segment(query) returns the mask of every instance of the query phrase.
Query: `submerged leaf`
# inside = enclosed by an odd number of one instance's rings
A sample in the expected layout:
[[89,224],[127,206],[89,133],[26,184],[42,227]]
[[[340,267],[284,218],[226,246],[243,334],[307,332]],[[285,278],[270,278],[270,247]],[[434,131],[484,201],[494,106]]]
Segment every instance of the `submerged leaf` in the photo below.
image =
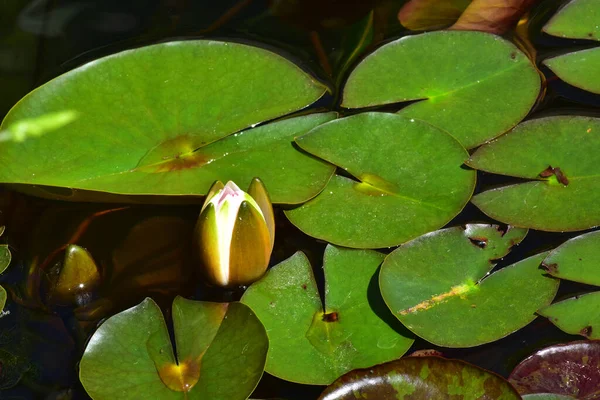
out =
[[471,2],[471,0],[410,0],[403,5],[398,14],[398,19],[402,25],[411,30],[432,30],[446,27],[453,24],[456,21]]
[[324,257],[325,289],[325,308],[322,304],[310,264],[303,253],[298,253],[274,267],[259,281],[250,286],[241,301],[251,307],[267,329],[270,345],[266,369],[270,374],[286,380],[308,384],[329,384],[341,375],[353,369],[368,367],[400,357],[406,352],[413,342],[395,322],[381,299],[375,280],[378,268],[384,256],[376,251],[338,248],[330,245],[326,248]]
[[199,400],[204,399],[225,400],[246,399],[254,389],[262,374],[267,352],[268,342],[264,328],[253,313],[242,303],[214,303],[190,301],[179,297],[174,300],[172,312],[177,353],[175,358],[166,325],[159,307],[149,297],[138,305],[109,318],[98,329],[89,341],[80,364],[80,379],[88,394],[96,400],[109,399],[182,399]]
[[352,371],[337,380],[323,392],[319,400],[356,400],[369,399],[384,400],[411,399],[425,399],[448,400],[457,398],[487,400],[517,400],[521,397],[504,378],[460,360],[445,359],[440,357],[407,357],[368,369]]
[[486,32],[500,35],[505,33],[514,26],[521,17],[538,0],[473,0],[462,14],[458,20],[450,29],[461,30],[470,30]]

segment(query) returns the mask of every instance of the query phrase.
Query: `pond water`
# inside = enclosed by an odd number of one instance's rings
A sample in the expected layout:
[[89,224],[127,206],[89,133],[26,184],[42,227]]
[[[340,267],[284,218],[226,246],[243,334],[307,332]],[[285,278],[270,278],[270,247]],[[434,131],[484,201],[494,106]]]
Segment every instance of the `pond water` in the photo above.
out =
[[[202,200],[190,205],[149,205],[70,203],[33,198],[0,187],[0,225],[8,227],[4,236],[13,253],[13,263],[0,278],[1,284],[8,289],[9,299],[0,323],[0,399],[88,399],[78,380],[77,365],[88,339],[102,319],[136,304],[149,295],[156,300],[168,318],[172,299],[177,295],[200,300],[223,301],[239,299],[243,290],[229,291],[204,286],[195,272],[191,248],[191,234]],[[390,40],[409,33],[397,22],[396,13],[404,1],[319,1],[291,2],[279,14],[270,12],[278,4],[287,2],[241,0],[213,2],[184,0],[82,1],[51,0],[31,1],[0,2],[0,18],[6,25],[0,27],[0,61],[3,91],[0,107],[1,116],[29,90],[60,74],[96,58],[122,50],[179,38],[207,37],[263,44],[275,48],[324,80],[335,84],[335,56],[355,25],[373,9],[377,8],[376,39],[367,52]],[[539,318],[523,329],[499,341],[469,349],[440,349],[418,338],[411,350],[436,349],[448,357],[458,358],[506,376],[518,362],[536,350],[550,344],[580,339],[562,332],[544,318]],[[67,243],[75,243],[88,249],[100,267],[102,280],[99,288],[77,309],[54,304],[48,296],[49,280],[61,259],[61,247]],[[533,112],[533,116],[571,113],[598,115],[600,97],[569,86],[544,69],[547,79],[547,94]],[[277,236],[271,266],[302,250],[312,262],[319,285],[323,285],[321,262],[326,244],[302,233],[284,217],[281,209],[276,209]],[[586,46],[576,41],[555,39],[540,33],[540,28],[564,1],[540,1],[529,16],[531,39],[540,60],[568,46]],[[324,388],[286,382],[265,374],[252,398],[312,399],[317,397]],[[558,245],[582,232],[564,234],[530,231],[525,241],[498,264],[499,268]],[[448,226],[474,222],[494,222],[470,203]],[[508,178],[479,173],[476,193],[512,181]],[[557,299],[590,290],[586,285],[562,282]],[[313,106],[337,109],[338,95],[326,96]]]

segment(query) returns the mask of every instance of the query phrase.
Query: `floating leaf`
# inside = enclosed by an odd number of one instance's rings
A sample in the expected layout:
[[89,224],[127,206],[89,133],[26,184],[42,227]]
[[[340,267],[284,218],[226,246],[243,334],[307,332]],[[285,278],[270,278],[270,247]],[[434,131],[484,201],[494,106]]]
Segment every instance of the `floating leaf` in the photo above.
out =
[[578,341],[569,343],[551,346],[537,352],[521,362],[512,372],[508,381],[515,387],[520,394],[543,393],[550,393],[569,396],[579,399],[587,400],[596,399],[599,393],[598,382],[600,382],[600,341]]
[[512,225],[548,231],[573,231],[587,229],[600,224],[600,205],[597,194],[600,189],[600,119],[577,116],[555,116],[528,121],[521,124],[509,133],[478,149],[467,163],[474,168],[489,172],[527,179],[532,181],[502,187],[481,193],[473,197],[472,202],[485,213],[495,219]]
[[[561,37],[579,39],[586,39],[600,41],[600,9],[596,0],[573,0],[563,8],[544,26],[543,30],[548,34]],[[560,79],[572,85],[591,92],[600,94],[600,48],[594,48],[566,54],[545,60],[544,64],[550,68]]]
[[448,132],[467,148],[473,148],[509,130],[525,117],[536,100],[540,89],[540,78],[528,58],[512,44],[494,35],[478,32],[456,31],[442,31],[404,37],[381,47],[363,60],[350,75],[343,94],[343,106],[351,108],[367,107],[414,100],[420,100],[401,109],[399,114],[408,118],[420,119]]
[[425,235],[401,246],[388,256],[382,266],[379,280],[383,298],[396,317],[409,329],[422,338],[437,345],[447,347],[472,347],[497,340],[525,326],[536,317],[535,311],[551,302],[558,288],[559,281],[545,276],[545,271],[538,268],[546,253],[534,256],[489,275],[495,261],[507,254],[512,246],[520,242],[526,236],[527,230],[510,228],[505,232],[495,225],[470,224],[465,227],[448,228]]
[[359,182],[340,176],[335,176],[319,196],[299,207],[285,212],[291,222],[307,234],[341,246],[361,248],[379,248],[397,245],[444,225],[460,212],[472,194],[476,178],[474,171],[462,168],[463,162],[468,156],[463,147],[449,135],[424,122],[410,120],[397,115],[384,113],[363,113],[321,125],[295,141],[302,149],[344,169],[356,178]]
[[600,292],[593,292],[561,301],[553,304],[538,311],[539,314],[547,318],[560,329],[567,333],[575,335],[581,335],[591,339],[600,339]]
[[403,5],[398,14],[398,19],[403,26],[411,30],[431,30],[443,28],[453,24],[456,21],[471,2],[471,0],[410,0]]
[[600,231],[595,231],[575,237],[567,241],[552,251],[544,261],[543,263],[548,273],[558,278],[599,286],[600,286]]
[[322,304],[310,264],[301,251],[274,267],[259,281],[250,286],[241,301],[250,306],[266,327],[269,337],[270,345],[266,371],[273,375],[286,380],[308,384],[329,384],[344,373],[357,368],[363,368],[398,358],[406,352],[414,341],[395,330],[403,327],[395,322],[381,299],[375,280],[378,268],[384,256],[376,251],[338,248],[330,245],[326,248],[324,257],[325,289],[325,308]]
[[[299,67],[272,52],[241,44],[198,40],[166,43],[126,51],[97,60],[63,75],[40,87],[25,97],[12,109],[3,122],[3,129],[19,121],[35,119],[47,114],[69,111],[77,114],[78,118],[51,134],[31,138],[22,143],[7,142],[0,149],[0,182],[73,188],[123,194],[174,195],[204,195],[213,181],[219,179],[226,181],[229,177],[215,174],[214,160],[220,160],[219,171],[233,164],[251,178],[256,174],[256,161],[239,164],[245,157],[261,160],[264,169],[278,167],[275,172],[287,177],[297,167],[295,163],[300,159],[304,180],[286,182],[286,187],[279,189],[262,175],[276,202],[302,202],[318,193],[331,173],[331,168],[306,157],[292,156],[290,164],[277,165],[282,159],[277,151],[270,153],[275,162],[270,165],[258,154],[236,154],[224,159],[232,149],[256,150],[264,154],[264,148],[288,149],[282,156],[291,152],[290,139],[333,116],[323,116],[283,123],[277,128],[262,128],[257,137],[248,132],[243,135],[212,146],[207,145],[252,125],[296,111],[314,102],[325,92],[325,87],[303,72]],[[313,182],[309,188],[300,187],[308,182]]]
[[177,357],[173,353],[168,331],[159,307],[149,297],[138,305],[111,317],[101,325],[89,341],[80,364],[80,379],[88,394],[96,400],[109,399],[221,399],[225,400],[246,399],[254,389],[262,374],[268,346],[266,333],[258,318],[242,303],[213,303],[192,301],[177,297],[173,303],[173,318]]
[[373,368],[354,371],[348,373],[337,380],[323,392],[319,400],[354,400],[371,399],[384,400],[411,399],[452,399],[456,398],[490,400],[517,400],[521,398],[512,386],[502,377],[460,360],[445,359],[440,357],[407,357],[402,359],[386,363]]

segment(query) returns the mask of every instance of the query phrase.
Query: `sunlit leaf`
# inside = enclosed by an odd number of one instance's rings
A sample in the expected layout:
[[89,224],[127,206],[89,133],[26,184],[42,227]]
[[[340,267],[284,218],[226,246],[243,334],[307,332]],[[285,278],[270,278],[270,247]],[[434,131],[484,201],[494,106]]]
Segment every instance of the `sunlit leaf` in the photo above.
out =
[[442,31],[404,37],[383,46],[365,58],[352,72],[344,89],[342,106],[350,108],[359,108],[417,100],[398,111],[401,116],[422,120],[451,134],[467,148],[473,148],[509,130],[525,117],[536,100],[540,89],[540,79],[536,70],[527,57],[512,44],[494,35],[478,32],[456,31]]
[[[236,43],[197,40],[164,43],[122,52],[94,61],[54,79],[27,95],[7,115],[0,129],[6,129],[23,120],[35,120],[49,114],[69,111],[78,115],[76,119],[50,134],[30,138],[23,143],[7,142],[0,147],[0,182],[73,188],[120,194],[155,195],[204,195],[215,179],[228,180],[232,170],[241,175],[257,176],[256,166],[266,170],[273,169],[272,175],[287,185],[280,189],[266,176],[260,175],[272,193],[274,202],[302,203],[320,191],[331,173],[330,167],[302,155],[292,155],[288,164],[281,164],[285,154],[291,154],[291,138],[333,117],[325,116],[283,122],[277,127],[259,128],[255,136],[250,132],[209,145],[236,132],[306,107],[323,95],[325,87],[286,59],[266,50]],[[300,169],[301,182],[284,180],[301,159]],[[273,163],[267,165],[264,157],[255,153],[245,154],[256,145],[258,153],[265,154],[265,148],[272,151]]]
[[539,351],[522,361],[512,372],[508,381],[515,387],[520,394],[545,393],[551,393],[559,395],[571,396],[578,399],[587,400],[597,399],[598,393],[598,382],[600,382],[600,341],[577,341],[569,343],[551,346]]
[[396,317],[411,331],[429,342],[446,347],[472,347],[497,340],[523,327],[536,318],[535,311],[551,303],[558,288],[559,280],[545,276],[545,271],[539,267],[546,253],[534,256],[490,274],[496,260],[507,254],[512,246],[519,243],[527,233],[525,229],[510,228],[505,233],[498,226],[471,224],[464,227],[448,228],[425,235],[403,245],[387,256],[382,266],[379,281],[384,300]]
[[274,267],[259,281],[250,286],[241,301],[250,306],[263,323],[268,333],[270,345],[266,371],[273,375],[286,380],[308,384],[329,384],[344,373],[357,368],[363,368],[398,358],[406,352],[413,342],[385,307],[378,290],[376,280],[378,268],[384,256],[380,253],[368,250],[355,250],[340,248],[329,245],[325,251],[324,261],[325,285],[325,308],[321,302],[311,265],[303,253],[298,253]]
[[410,120],[397,115],[384,113],[363,113],[321,125],[295,141],[301,148],[345,170],[358,181],[336,175],[316,198],[295,209],[286,211],[286,215],[292,223],[308,234],[338,245],[359,248],[379,248],[397,245],[427,232],[440,228],[460,212],[472,194],[476,178],[474,171],[463,168],[463,162],[469,157],[463,147],[448,134],[421,121]]
[[467,163],[472,167],[483,171],[527,179],[531,182],[519,183],[486,191],[473,197],[472,202],[485,213],[495,219],[512,225],[548,231],[573,231],[586,229],[600,224],[600,203],[597,195],[600,190],[600,119],[578,116],[555,116],[528,121],[521,124],[509,133],[478,149]]
[[411,399],[451,399],[456,398],[490,400],[519,400],[520,396],[504,378],[494,374],[460,360],[445,359],[440,357],[407,357],[399,360],[380,365],[374,368],[352,371],[337,380],[323,392],[319,400],[356,400],[371,399],[384,400]]
[[206,399],[225,400],[246,399],[254,389],[262,374],[268,346],[266,333],[258,318],[242,303],[212,303],[191,301],[179,297],[174,300],[172,312],[177,353],[175,357],[166,324],[159,307],[149,297],[138,305],[111,317],[102,324],[90,339],[80,364],[80,379],[88,394],[96,400],[109,399]]

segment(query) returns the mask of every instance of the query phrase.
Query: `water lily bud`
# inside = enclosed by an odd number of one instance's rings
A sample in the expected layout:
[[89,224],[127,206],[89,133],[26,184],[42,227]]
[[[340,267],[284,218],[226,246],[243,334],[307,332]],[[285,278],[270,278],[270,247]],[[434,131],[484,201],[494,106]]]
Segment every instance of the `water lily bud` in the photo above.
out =
[[51,302],[65,305],[72,304],[79,306],[87,304],[90,300],[93,292],[99,285],[101,281],[100,272],[92,257],[87,250],[82,247],[75,245],[68,245],[65,251],[64,258],[62,262],[50,271],[50,278],[52,282],[50,292],[50,296]]
[[247,193],[230,181],[224,186],[219,180],[213,184],[202,208],[195,229],[195,241],[205,277],[212,284],[227,287],[250,284],[260,278],[266,271],[274,244],[274,217],[271,202],[263,183],[257,178],[253,178]]

